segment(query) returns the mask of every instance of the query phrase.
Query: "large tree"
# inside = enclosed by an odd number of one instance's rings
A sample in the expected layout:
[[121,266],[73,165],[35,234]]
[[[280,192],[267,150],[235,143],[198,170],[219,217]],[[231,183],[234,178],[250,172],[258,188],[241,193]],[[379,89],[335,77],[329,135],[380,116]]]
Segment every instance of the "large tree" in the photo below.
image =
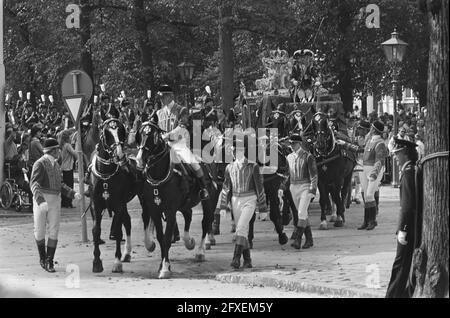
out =
[[413,267],[417,284],[414,296],[419,297],[449,297],[449,184],[448,165],[449,136],[448,132],[449,126],[449,55],[449,0],[421,0],[421,6],[426,10],[430,27],[430,52],[428,68],[428,86],[427,111],[425,142],[425,151],[428,156],[442,152],[447,152],[446,156],[438,156],[423,163],[423,204],[418,208],[424,214],[418,220],[422,219],[422,226],[418,242],[421,246],[414,251]]

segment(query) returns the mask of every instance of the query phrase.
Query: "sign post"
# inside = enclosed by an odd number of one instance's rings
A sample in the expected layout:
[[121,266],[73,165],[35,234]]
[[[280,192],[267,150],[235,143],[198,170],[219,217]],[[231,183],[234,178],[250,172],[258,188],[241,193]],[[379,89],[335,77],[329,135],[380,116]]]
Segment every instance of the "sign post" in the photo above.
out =
[[77,147],[76,145],[78,156],[78,169],[79,191],[81,195],[80,213],[82,228],[82,242],[88,242],[87,231],[87,224],[85,212],[86,206],[84,191],[84,156],[82,148],[81,133],[80,116],[86,104],[92,95],[93,89],[92,79],[84,71],[78,70],[73,70],[66,74],[62,83],[62,94],[65,105],[69,112],[77,128]]

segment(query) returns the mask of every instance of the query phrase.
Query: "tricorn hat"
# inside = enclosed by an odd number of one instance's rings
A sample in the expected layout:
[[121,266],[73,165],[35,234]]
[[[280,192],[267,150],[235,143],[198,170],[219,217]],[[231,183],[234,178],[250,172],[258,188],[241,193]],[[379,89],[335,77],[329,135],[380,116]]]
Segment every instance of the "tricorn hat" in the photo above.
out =
[[393,152],[395,153],[408,148],[413,149],[414,149],[418,146],[416,144],[407,140],[396,138],[398,137],[394,137],[394,147],[392,151]]
[[361,128],[365,129],[370,130],[371,125],[370,124],[369,122],[364,120],[360,120],[358,124],[357,128]]
[[53,149],[61,147],[60,146],[58,142],[55,138],[49,138],[44,141],[44,145],[43,149],[44,153],[47,153]]
[[289,138],[289,141],[293,143],[298,142],[302,142],[302,140],[303,140],[301,135],[296,133],[292,134]]
[[372,123],[372,127],[377,131],[380,133],[383,133],[384,129],[384,125],[383,123],[379,121],[376,121]]
[[159,87],[158,92],[162,94],[165,93],[173,93],[173,89],[168,85],[166,84],[164,84]]

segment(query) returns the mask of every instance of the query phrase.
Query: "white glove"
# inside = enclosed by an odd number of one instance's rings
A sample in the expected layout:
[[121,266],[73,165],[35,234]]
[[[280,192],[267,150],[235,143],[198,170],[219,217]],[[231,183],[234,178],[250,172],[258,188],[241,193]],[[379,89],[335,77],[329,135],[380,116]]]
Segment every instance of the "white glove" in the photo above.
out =
[[293,83],[294,86],[298,86],[298,81],[296,80],[294,80]]
[[397,237],[398,242],[402,245],[407,245],[406,237],[407,233],[408,232],[400,231],[399,230]]
[[39,206],[38,206],[41,213],[47,213],[49,208],[48,209],[48,205],[47,202],[42,202],[44,203],[39,204]]
[[284,191],[280,189],[278,191],[278,197],[280,201],[280,202],[284,200],[283,199]]
[[221,218],[225,218],[226,216],[226,211],[227,210],[224,209],[220,210],[220,214]]
[[80,193],[75,193],[74,197],[76,201],[77,200],[81,200],[82,197]]
[[342,145],[346,143],[342,140],[338,139],[336,141],[337,144]]

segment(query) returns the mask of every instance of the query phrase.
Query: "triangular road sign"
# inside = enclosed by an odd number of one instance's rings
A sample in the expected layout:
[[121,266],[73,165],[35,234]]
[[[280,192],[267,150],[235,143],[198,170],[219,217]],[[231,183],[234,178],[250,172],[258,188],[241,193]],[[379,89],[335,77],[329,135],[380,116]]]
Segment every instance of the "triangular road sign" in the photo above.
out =
[[72,96],[64,96],[63,99],[65,103],[67,109],[68,109],[74,123],[78,124],[79,118],[83,110],[84,106],[84,95],[76,95]]

